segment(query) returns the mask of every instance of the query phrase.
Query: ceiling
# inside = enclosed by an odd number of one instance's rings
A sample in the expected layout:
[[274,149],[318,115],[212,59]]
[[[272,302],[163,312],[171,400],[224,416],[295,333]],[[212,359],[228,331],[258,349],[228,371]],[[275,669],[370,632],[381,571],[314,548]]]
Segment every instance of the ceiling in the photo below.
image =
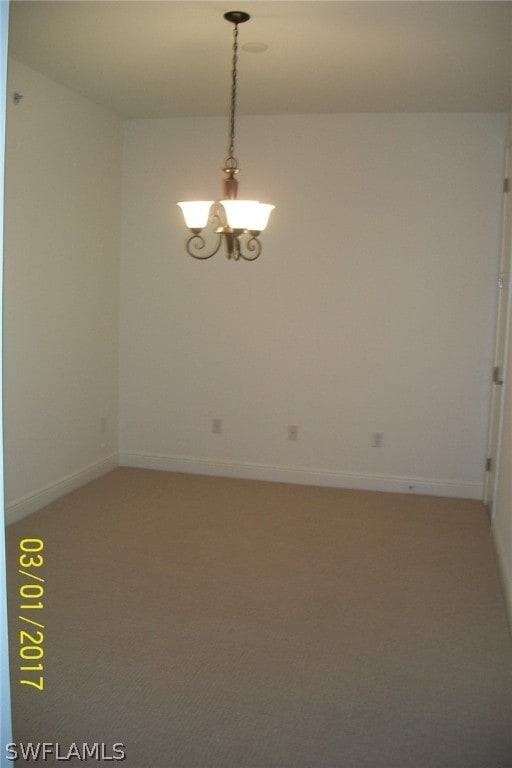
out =
[[[126,118],[158,118],[176,116],[226,115],[230,88],[233,27],[222,18],[226,10],[246,10],[252,19],[239,27],[238,112],[242,114],[323,113],[353,112],[510,111],[512,88],[512,3],[508,0],[416,0],[311,0],[253,0],[228,4],[214,0],[176,2],[172,0],[10,0],[9,55]],[[264,44],[266,50],[258,52],[243,50],[246,44]]]

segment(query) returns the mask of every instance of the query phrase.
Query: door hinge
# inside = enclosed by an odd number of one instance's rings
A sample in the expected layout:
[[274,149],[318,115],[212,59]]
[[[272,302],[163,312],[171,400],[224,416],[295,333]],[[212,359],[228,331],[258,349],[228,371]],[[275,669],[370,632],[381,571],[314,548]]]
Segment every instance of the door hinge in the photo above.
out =
[[510,180],[509,178],[505,178],[503,184],[503,189],[504,193],[508,193],[510,190]]
[[486,472],[490,472],[492,468],[492,457],[491,459],[490,457],[486,459],[486,467],[485,465]]
[[501,376],[501,370],[499,366],[495,366],[493,370],[493,383],[497,385],[503,385],[503,380]]

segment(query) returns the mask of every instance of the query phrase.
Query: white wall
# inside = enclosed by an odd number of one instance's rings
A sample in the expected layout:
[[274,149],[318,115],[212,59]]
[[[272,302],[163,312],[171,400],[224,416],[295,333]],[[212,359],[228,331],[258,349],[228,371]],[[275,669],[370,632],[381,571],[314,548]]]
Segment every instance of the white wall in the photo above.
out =
[[[485,460],[500,229],[501,190],[507,116],[483,114],[263,116],[240,119],[238,127],[241,197],[255,197],[277,205],[263,239],[264,253],[256,263],[230,263],[220,255],[207,262],[196,262],[183,252],[184,227],[174,201],[191,197],[218,198],[226,134],[225,119],[134,121],[125,124],[121,293],[120,451],[122,463],[186,470],[374,488],[481,497]],[[299,441],[286,440],[286,425],[299,425]],[[211,418],[223,419],[223,435],[211,435]],[[383,432],[383,448],[371,448],[371,433]]]
[[[256,263],[230,263],[221,255],[206,263],[195,262],[183,252],[184,227],[175,200],[204,194],[215,198],[219,190],[226,134],[226,119],[131,121],[125,124],[121,291],[120,457],[122,463],[294,481],[481,497],[486,445],[506,117],[502,115],[422,115],[257,116],[238,120],[241,194],[275,202],[277,207],[263,240],[264,254]],[[117,462],[120,121],[112,115],[12,60],[9,89],[25,94],[18,107],[9,100],[6,219],[5,318],[6,490],[10,520]],[[299,441],[286,441],[286,425],[298,424]],[[211,435],[211,418],[223,419],[223,435]],[[384,434],[383,448],[370,447],[371,432]]]
[[[121,167],[121,122],[110,113],[11,59],[9,63],[6,168],[4,313],[5,477],[8,520],[32,510],[117,462],[119,263]],[[10,96],[14,90],[24,95],[17,106]]]

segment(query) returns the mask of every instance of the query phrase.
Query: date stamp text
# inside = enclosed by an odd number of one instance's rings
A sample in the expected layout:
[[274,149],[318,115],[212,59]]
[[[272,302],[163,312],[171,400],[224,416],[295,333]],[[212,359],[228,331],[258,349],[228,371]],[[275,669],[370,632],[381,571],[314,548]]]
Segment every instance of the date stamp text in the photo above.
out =
[[43,663],[44,651],[44,625],[41,620],[44,606],[45,582],[43,575],[44,555],[44,542],[38,538],[25,538],[20,541],[19,567],[18,571],[24,579],[19,588],[20,608],[19,654],[20,660],[19,670],[21,674],[20,684],[31,686],[40,691],[44,690],[44,667]]

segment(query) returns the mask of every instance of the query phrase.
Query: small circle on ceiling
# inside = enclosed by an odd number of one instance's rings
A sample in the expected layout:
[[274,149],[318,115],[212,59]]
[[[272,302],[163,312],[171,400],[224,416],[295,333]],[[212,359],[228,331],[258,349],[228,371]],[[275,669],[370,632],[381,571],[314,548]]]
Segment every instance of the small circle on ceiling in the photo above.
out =
[[260,53],[265,51],[269,48],[265,43],[253,42],[249,42],[242,45],[242,49],[247,52],[252,53]]

